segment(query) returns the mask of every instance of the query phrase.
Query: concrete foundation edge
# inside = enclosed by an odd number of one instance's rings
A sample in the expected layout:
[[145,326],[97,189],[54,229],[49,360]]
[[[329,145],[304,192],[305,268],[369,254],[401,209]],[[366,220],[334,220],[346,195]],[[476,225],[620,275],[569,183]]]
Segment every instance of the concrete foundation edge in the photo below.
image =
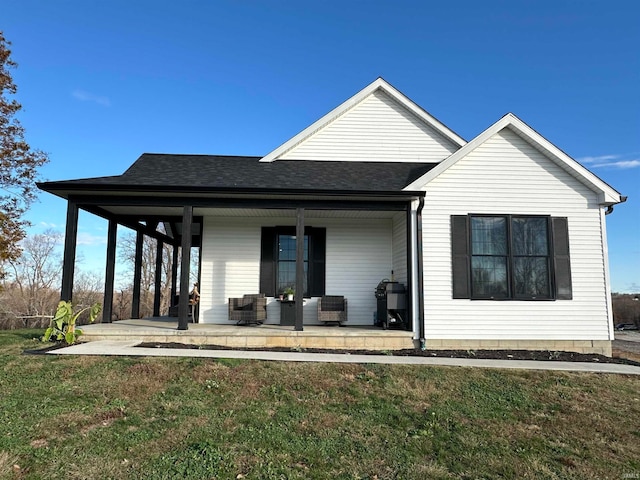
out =
[[426,348],[429,350],[520,350],[553,351],[562,351],[586,354],[599,354],[611,357],[612,353],[611,341],[607,340],[485,340],[463,339],[426,339]]
[[[177,335],[173,332],[168,335],[139,335],[141,336],[100,334],[82,335],[81,342],[100,340],[137,340],[141,342],[156,342],[161,343],[176,342],[188,344],[206,344],[237,348],[275,348],[282,347],[294,349],[299,348],[343,349],[356,350],[377,350],[381,351],[419,348],[419,342],[408,336],[402,337],[362,336],[325,336],[277,335],[262,336],[258,335],[247,336],[231,335]],[[612,355],[611,341],[598,340],[485,340],[463,339],[426,339],[426,348],[430,350],[533,350],[564,351],[588,354]]]

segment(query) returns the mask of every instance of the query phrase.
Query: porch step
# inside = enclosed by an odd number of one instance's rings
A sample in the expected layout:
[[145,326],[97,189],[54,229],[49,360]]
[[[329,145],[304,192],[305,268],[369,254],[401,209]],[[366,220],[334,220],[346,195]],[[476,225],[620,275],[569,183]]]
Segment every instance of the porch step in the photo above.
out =
[[303,331],[295,331],[290,327],[275,325],[267,325],[248,327],[207,324],[190,324],[188,330],[177,330],[177,323],[149,320],[127,320],[106,324],[94,324],[81,327],[84,332],[80,338],[82,342],[101,340],[114,340],[165,343],[203,344],[237,348],[268,348],[281,347],[294,349],[299,348],[366,350],[394,350],[415,348],[412,332],[397,330],[385,330],[369,327],[305,326]]

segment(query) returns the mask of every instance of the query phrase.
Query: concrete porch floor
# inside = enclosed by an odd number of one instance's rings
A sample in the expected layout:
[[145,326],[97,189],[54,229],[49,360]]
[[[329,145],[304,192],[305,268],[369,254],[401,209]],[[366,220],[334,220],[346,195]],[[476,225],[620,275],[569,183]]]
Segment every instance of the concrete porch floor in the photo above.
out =
[[416,348],[411,332],[400,330],[386,330],[372,326],[330,326],[315,325],[305,326],[303,331],[295,331],[293,327],[267,324],[259,326],[237,326],[233,323],[226,325],[189,323],[188,330],[177,330],[177,319],[172,317],[153,317],[153,318],[121,320],[111,323],[102,323],[80,326],[83,333],[79,341],[86,342],[100,340],[111,340],[167,343],[172,342],[188,344],[206,344],[238,348],[270,348],[274,347],[373,350],[394,350]]

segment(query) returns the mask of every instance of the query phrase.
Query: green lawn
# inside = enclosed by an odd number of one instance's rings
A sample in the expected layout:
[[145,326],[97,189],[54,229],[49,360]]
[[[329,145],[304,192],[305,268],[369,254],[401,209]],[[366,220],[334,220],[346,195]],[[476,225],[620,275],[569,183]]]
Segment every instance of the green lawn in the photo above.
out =
[[293,363],[203,359],[24,356],[21,351],[38,347],[35,330],[0,332],[0,478],[271,479],[354,479],[541,478],[610,479],[635,478],[640,474],[640,378],[631,376],[410,366]]

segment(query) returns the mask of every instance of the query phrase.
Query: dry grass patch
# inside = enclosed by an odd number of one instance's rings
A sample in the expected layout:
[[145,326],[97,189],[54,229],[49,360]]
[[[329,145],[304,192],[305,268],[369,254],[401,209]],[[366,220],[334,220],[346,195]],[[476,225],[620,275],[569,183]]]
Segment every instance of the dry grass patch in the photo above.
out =
[[15,465],[16,467],[18,459],[17,456],[9,452],[2,450],[4,451],[0,451],[0,478],[9,478],[16,473]]
[[176,379],[181,372],[169,364],[154,359],[129,366],[124,373],[124,380],[119,386],[119,390],[122,396],[127,397],[141,397],[145,399],[163,390],[166,386]]
[[183,445],[193,430],[198,430],[209,424],[210,420],[208,416],[200,416],[198,417],[191,417],[188,422],[175,422],[176,418],[171,418],[172,421],[170,427],[164,429],[161,423],[164,419],[154,418],[153,422],[158,423],[157,427],[162,429],[162,435],[155,439],[148,441],[143,445],[139,445],[132,449],[132,458],[141,457],[153,452],[166,452],[171,451]]
[[80,428],[80,432],[82,435],[86,435],[93,430],[97,428],[103,428],[111,426],[116,420],[120,419],[125,417],[124,409],[120,408],[103,412],[93,416],[89,422]]
[[229,366],[216,361],[207,361],[192,368],[190,372],[190,376],[196,383],[204,384],[206,380],[214,378],[219,379],[228,379],[232,377],[233,368]]

